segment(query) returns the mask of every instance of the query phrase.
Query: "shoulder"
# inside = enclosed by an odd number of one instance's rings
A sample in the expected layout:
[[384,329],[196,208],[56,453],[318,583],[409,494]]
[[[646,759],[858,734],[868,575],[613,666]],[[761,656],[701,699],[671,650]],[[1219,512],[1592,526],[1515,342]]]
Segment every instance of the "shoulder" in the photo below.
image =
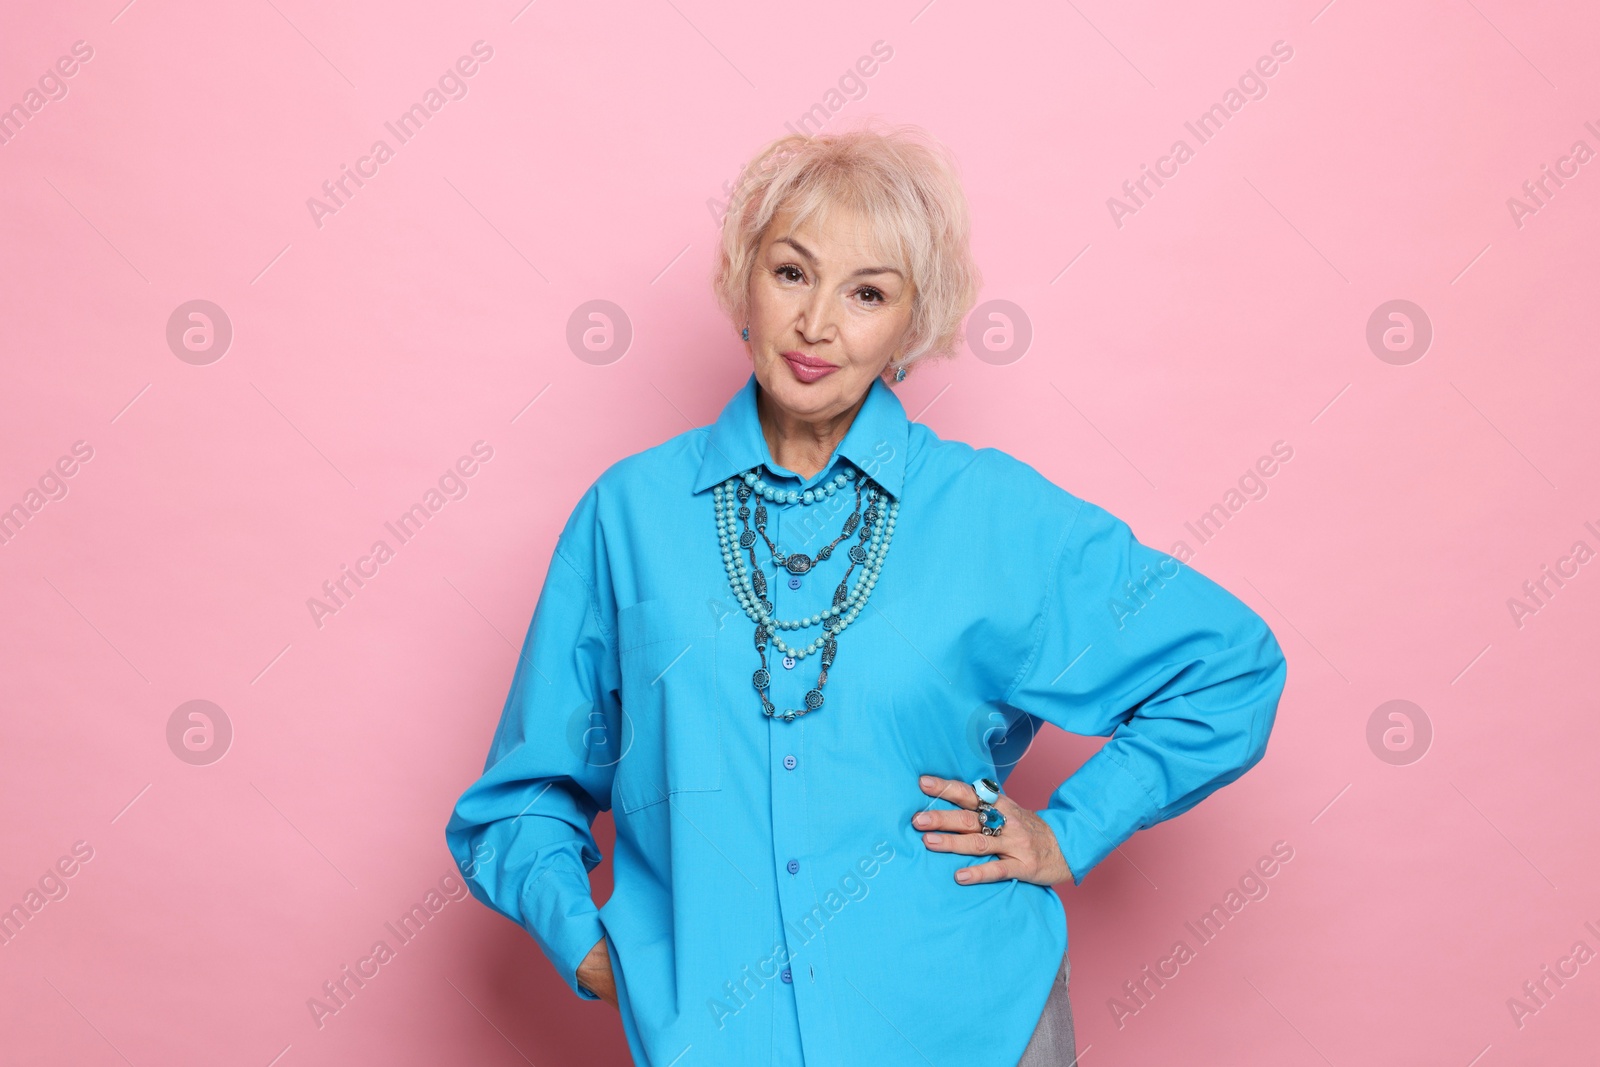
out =
[[912,425],[910,441],[911,466],[919,481],[929,485],[931,493],[953,492],[965,506],[981,507],[1014,520],[1024,514],[1043,521],[1053,527],[1074,521],[1082,510],[1095,506],[1045,475],[1029,462],[992,446],[974,446],[962,441],[940,438],[934,431],[919,422]]
[[589,484],[572,509],[558,539],[557,551],[568,555],[580,568],[603,536],[602,530],[609,520],[615,523],[636,501],[653,499],[665,485],[687,484],[697,471],[704,453],[710,428],[704,425],[682,432],[660,443],[612,462]]
[[660,443],[615,461],[601,473],[590,488],[590,492],[602,503],[632,496],[642,490],[660,491],[663,485],[687,483],[699,468],[710,432],[710,426],[701,426],[680,433]]

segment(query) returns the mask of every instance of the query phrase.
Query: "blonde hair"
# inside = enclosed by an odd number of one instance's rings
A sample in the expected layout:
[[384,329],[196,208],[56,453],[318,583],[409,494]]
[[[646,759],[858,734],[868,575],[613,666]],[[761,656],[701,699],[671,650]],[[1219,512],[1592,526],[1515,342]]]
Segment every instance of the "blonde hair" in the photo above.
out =
[[907,367],[921,359],[954,357],[963,319],[975,303],[982,278],[970,253],[968,208],[954,161],[946,149],[918,126],[902,125],[879,130],[870,125],[808,137],[792,133],[768,144],[742,169],[722,222],[721,241],[712,278],[717,300],[737,329],[748,319],[748,285],[755,257],[769,224],[783,209],[793,209],[796,226],[814,215],[822,221],[834,207],[853,209],[866,217],[876,243],[914,283],[912,311],[903,357],[893,367]]

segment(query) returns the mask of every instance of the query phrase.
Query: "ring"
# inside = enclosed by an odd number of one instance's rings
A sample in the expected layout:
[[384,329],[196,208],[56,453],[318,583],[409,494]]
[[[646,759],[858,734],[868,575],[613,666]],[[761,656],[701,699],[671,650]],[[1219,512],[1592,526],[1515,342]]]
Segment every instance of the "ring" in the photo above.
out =
[[1000,785],[993,780],[985,777],[976,780],[970,783],[976,794],[979,801],[994,804],[1000,797]]
[[977,811],[979,816],[981,833],[987,836],[997,836],[1002,830],[1006,821],[1004,815],[990,802],[980,799],[977,805]]

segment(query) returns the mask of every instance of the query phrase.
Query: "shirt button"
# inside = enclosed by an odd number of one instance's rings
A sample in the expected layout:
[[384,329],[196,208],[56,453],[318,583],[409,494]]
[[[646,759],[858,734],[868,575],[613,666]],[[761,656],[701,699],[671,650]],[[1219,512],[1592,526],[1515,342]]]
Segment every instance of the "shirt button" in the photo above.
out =
[[799,576],[791,576],[788,580],[788,585],[791,590],[798,590],[801,586],[801,580]]
[[799,865],[797,860],[791,859],[787,864],[787,869],[792,875],[798,872]]
[[785,967],[781,973],[781,980],[785,983],[792,983],[793,980],[792,975],[791,968]]
[[796,757],[791,754],[784,757],[783,764],[786,769],[793,770],[797,763]]
[[783,665],[787,669],[793,669],[796,664],[795,658],[791,656],[785,656],[782,661]]

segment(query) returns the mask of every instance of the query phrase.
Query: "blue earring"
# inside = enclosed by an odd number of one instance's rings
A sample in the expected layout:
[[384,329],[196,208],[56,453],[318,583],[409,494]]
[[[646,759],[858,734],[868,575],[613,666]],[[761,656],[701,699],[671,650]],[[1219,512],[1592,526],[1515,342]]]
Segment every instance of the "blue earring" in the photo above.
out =
[[894,376],[895,382],[900,382],[904,381],[907,373],[904,366],[901,366],[896,369]]
[[742,331],[742,339],[748,342],[749,338],[749,330],[747,325]]

